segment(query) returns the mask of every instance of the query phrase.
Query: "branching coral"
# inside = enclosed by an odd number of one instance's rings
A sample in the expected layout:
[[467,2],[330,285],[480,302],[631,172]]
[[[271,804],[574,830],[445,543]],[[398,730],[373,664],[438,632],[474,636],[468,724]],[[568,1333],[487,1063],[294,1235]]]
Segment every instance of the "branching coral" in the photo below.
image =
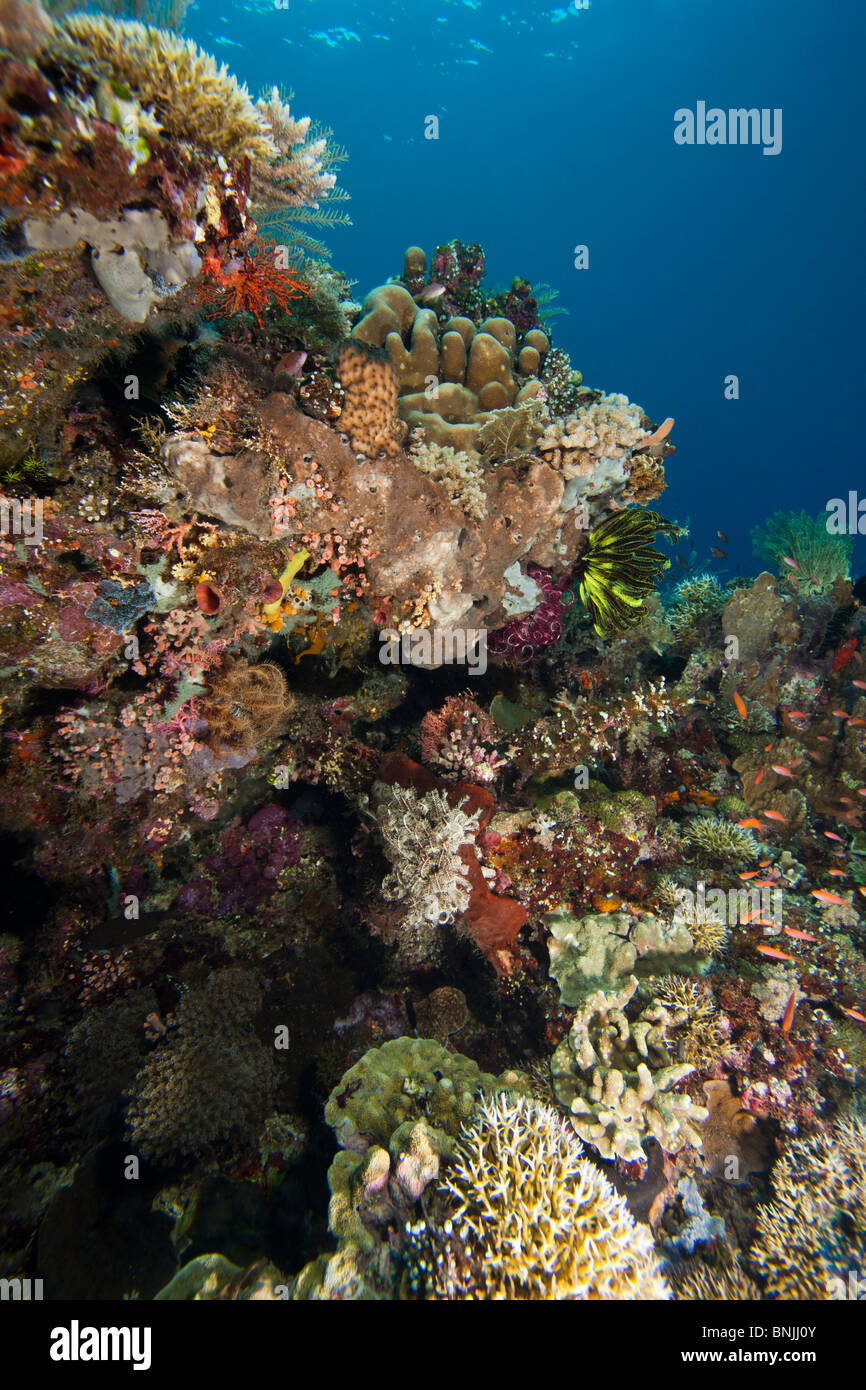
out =
[[254,106],[246,88],[239,85],[226,68],[191,42],[167,31],[98,14],[73,13],[56,27],[45,48],[54,60],[129,88],[142,106],[149,106],[167,134],[186,140],[205,152],[217,151],[227,158],[253,157],[270,160],[277,151],[261,114]]
[[829,1132],[794,1141],[772,1171],[772,1200],[758,1209],[756,1239],[748,1258],[764,1279],[766,1293],[771,1297],[800,1300],[824,1300],[849,1296],[849,1279],[859,1288],[866,1277],[866,1126],[859,1118],[847,1117],[837,1120]]
[[446,445],[424,440],[413,448],[410,457],[419,470],[447,488],[450,498],[476,523],[482,523],[487,513],[487,499],[483,487],[483,470],[474,456]]
[[588,997],[575,1018],[569,1034],[554,1052],[551,1062],[551,1073],[557,1097],[570,1113],[576,1132],[606,1158],[618,1157],[626,1162],[645,1162],[640,1140],[653,1136],[667,1153],[676,1153],[686,1146],[701,1147],[700,1125],[709,1112],[673,1089],[695,1070],[691,1063],[673,1064],[668,1035],[670,1020],[664,1009],[646,1008],[636,1020],[628,1020],[624,1010],[638,987],[633,976],[618,990],[600,991]]
[[673,596],[673,604],[666,616],[676,640],[693,639],[699,626],[703,623],[719,617],[731,593],[719,583],[715,575],[705,573],[689,577],[676,586]]
[[409,1228],[411,1243],[407,1261],[412,1286],[427,1297],[437,1299],[483,1300],[659,1300],[671,1297],[656,1260],[649,1229],[635,1224],[624,1199],[586,1158],[570,1126],[553,1109],[537,1101],[502,1093],[480,1102],[476,1117],[462,1131],[454,1156],[437,1191],[442,1210]]
[[650,544],[658,531],[674,537],[679,533],[677,527],[651,511],[626,509],[610,515],[590,533],[586,551],[579,559],[575,570],[581,598],[591,613],[596,631],[605,638],[636,625],[644,614],[643,599],[654,590],[662,573],[671,563]]
[[699,1070],[711,1066],[720,1056],[725,1046],[728,1032],[726,1021],[720,1013],[711,989],[704,981],[680,976],[665,976],[652,979],[649,990],[652,1006],[660,1005],[666,1013],[665,1025],[671,1029],[671,1045],[677,1056]]

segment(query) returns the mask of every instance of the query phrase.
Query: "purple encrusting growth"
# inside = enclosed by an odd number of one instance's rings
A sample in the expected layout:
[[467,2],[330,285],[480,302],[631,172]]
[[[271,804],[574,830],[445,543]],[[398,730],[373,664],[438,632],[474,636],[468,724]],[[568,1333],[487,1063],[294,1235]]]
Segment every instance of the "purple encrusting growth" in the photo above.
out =
[[251,912],[277,891],[283,870],[299,863],[300,827],[280,805],[271,804],[255,812],[245,827],[237,820],[231,823],[222,834],[219,853],[204,859],[208,875],[198,875],[189,880],[176,895],[175,907],[191,912],[215,910],[221,917],[237,911]]
[[564,608],[571,605],[562,601],[568,580],[555,581],[549,571],[531,563],[527,568],[527,574],[543,590],[543,598],[532,612],[515,618],[495,632],[488,635],[488,652],[491,656],[510,659],[522,664],[532,660],[538,649],[552,645],[560,639],[563,629],[562,615]]

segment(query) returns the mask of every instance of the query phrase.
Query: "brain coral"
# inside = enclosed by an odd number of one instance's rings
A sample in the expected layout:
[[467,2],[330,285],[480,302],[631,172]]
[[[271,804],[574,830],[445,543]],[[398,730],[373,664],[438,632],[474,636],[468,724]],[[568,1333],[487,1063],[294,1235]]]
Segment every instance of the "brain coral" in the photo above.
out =
[[636,1224],[624,1200],[585,1156],[569,1125],[551,1108],[535,1100],[501,1094],[482,1100],[475,1117],[463,1130],[437,1195],[444,1199],[441,1211],[408,1229],[412,1245],[408,1260],[412,1285],[429,1298],[471,1300],[662,1300],[671,1297],[658,1265],[649,1229]]
[[691,1064],[672,1064],[668,1036],[671,1020],[663,1006],[648,1007],[632,1022],[623,1011],[638,987],[633,975],[617,990],[600,990],[587,998],[575,1017],[571,1030],[551,1058],[551,1074],[557,1099],[569,1110],[576,1132],[605,1158],[619,1157],[626,1162],[645,1163],[641,1140],[654,1136],[663,1150],[673,1155],[686,1146],[701,1148],[700,1124],[707,1118],[708,1111],[673,1089],[695,1070]]

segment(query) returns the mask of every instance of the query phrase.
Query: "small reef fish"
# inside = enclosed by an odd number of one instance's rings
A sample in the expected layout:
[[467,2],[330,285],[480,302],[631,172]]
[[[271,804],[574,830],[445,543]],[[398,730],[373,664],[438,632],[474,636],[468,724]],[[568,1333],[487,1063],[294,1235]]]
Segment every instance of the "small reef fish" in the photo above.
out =
[[858,689],[866,691],[866,682],[858,679],[853,679],[852,684]]
[[759,868],[765,868],[769,866],[772,862],[772,860],[768,858],[759,861]]
[[764,828],[761,822],[755,818],[747,818],[737,822],[737,825],[742,828],[762,829]]
[[778,775],[790,778],[793,778],[793,774],[790,769],[782,765],[771,765],[772,770]]
[[738,877],[744,881],[752,879],[757,876],[757,869],[752,871],[747,871],[739,874]]
[[727,553],[723,550],[717,547],[710,547],[710,553],[713,557],[721,559],[722,558],[727,558]]
[[755,786],[759,785],[763,778],[765,769],[761,768],[756,775],[754,780],[755,782]]
[[782,930],[793,939],[804,941],[816,942],[819,939],[813,935],[802,931],[798,929],[785,926]]
[[797,999],[796,992],[796,988],[792,993],[786,1007],[781,1024],[781,1029],[784,1034],[790,1032],[792,1026]]
[[835,671],[844,668],[854,657],[857,651],[857,638],[851,638],[841,646],[837,650],[832,663],[831,670]]
[[856,1009],[851,1009],[842,1007],[842,1012],[853,1019],[866,1024],[866,1017]]
[[828,875],[836,877],[847,877],[846,872],[840,869],[828,869]]
[[822,833],[830,840],[840,843],[844,843],[843,838],[834,832],[826,831]]
[[430,303],[441,297],[446,292],[446,288],[444,284],[437,282],[432,282],[424,286],[417,298],[422,303]]
[[772,946],[762,943],[757,943],[755,947],[757,951],[771,959],[789,961],[796,961],[795,957]]
[[849,727],[866,727],[866,719],[858,716],[856,717],[851,717],[848,721]]
[[782,561],[792,569],[799,572],[800,566],[791,556],[782,556]]
[[776,882],[772,879],[763,879],[754,881],[753,887],[757,888],[770,887],[776,887]]
[[724,532],[720,530],[717,530],[717,536],[724,546],[728,544],[728,539]]
[[844,907],[850,906],[846,900],[834,893],[827,890],[812,890],[811,895],[823,904],[830,905],[836,905]]
[[732,698],[735,706],[741,718],[745,721],[747,717],[747,707],[745,701],[739,691],[734,690],[732,694]]
[[790,710],[786,712],[788,717],[791,718],[804,719],[808,717],[807,712],[796,710]]
[[767,810],[761,813],[766,818],[782,823],[786,823],[786,818],[780,812],[773,810]]
[[831,711],[834,716],[844,720],[849,718],[849,715],[847,711],[839,709],[834,709],[836,710]]

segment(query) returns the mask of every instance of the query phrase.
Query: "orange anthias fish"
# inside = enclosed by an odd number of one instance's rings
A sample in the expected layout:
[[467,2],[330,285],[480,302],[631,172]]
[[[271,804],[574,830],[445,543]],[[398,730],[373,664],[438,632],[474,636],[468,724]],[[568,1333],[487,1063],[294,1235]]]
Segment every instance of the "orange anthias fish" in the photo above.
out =
[[787,1004],[781,1024],[781,1029],[784,1034],[790,1032],[792,1026],[796,1004],[796,988],[792,993]]
[[732,698],[735,706],[741,718],[745,721],[747,717],[747,707],[745,701],[739,691],[734,690],[732,694]]
[[836,894],[826,890],[812,890],[811,895],[823,904],[830,905],[836,905],[846,907],[851,905],[845,899]]
[[748,818],[738,821],[736,824],[740,827],[744,828],[763,829],[762,823],[755,818]]
[[808,933],[803,932],[798,929],[785,926],[782,930],[793,939],[814,942],[818,940],[818,938]]
[[848,1016],[862,1023],[866,1024],[866,1017],[856,1009],[851,1009],[842,1007],[842,1012]]
[[742,880],[747,880],[755,878],[757,874],[757,869],[752,871],[747,871],[739,874],[738,877]]
[[759,868],[765,868],[769,866],[772,862],[772,860],[768,858],[759,861]]
[[771,959],[789,961],[795,961],[796,957],[764,943],[757,943],[755,947],[757,951]]
[[843,838],[834,832],[826,831],[823,833],[825,837],[833,841],[840,843],[844,843]]
[[866,682],[858,679],[853,679],[852,684],[857,688],[866,691]]
[[727,558],[727,553],[718,547],[710,547],[710,554],[715,558]]
[[756,879],[752,886],[755,888],[772,887],[776,887],[776,881],[771,879]]
[[763,817],[782,823],[786,823],[786,818],[779,812],[771,809],[762,812]]
[[839,869],[828,869],[827,872],[829,876],[840,877],[847,877],[846,871]]
[[849,727],[866,727],[866,719],[858,716],[849,719],[848,722]]
[[754,781],[756,786],[758,786],[762,780],[764,775],[764,768],[761,768],[756,775]]
[[772,770],[778,775],[789,778],[793,778],[793,774],[790,769],[782,765],[771,765]]

